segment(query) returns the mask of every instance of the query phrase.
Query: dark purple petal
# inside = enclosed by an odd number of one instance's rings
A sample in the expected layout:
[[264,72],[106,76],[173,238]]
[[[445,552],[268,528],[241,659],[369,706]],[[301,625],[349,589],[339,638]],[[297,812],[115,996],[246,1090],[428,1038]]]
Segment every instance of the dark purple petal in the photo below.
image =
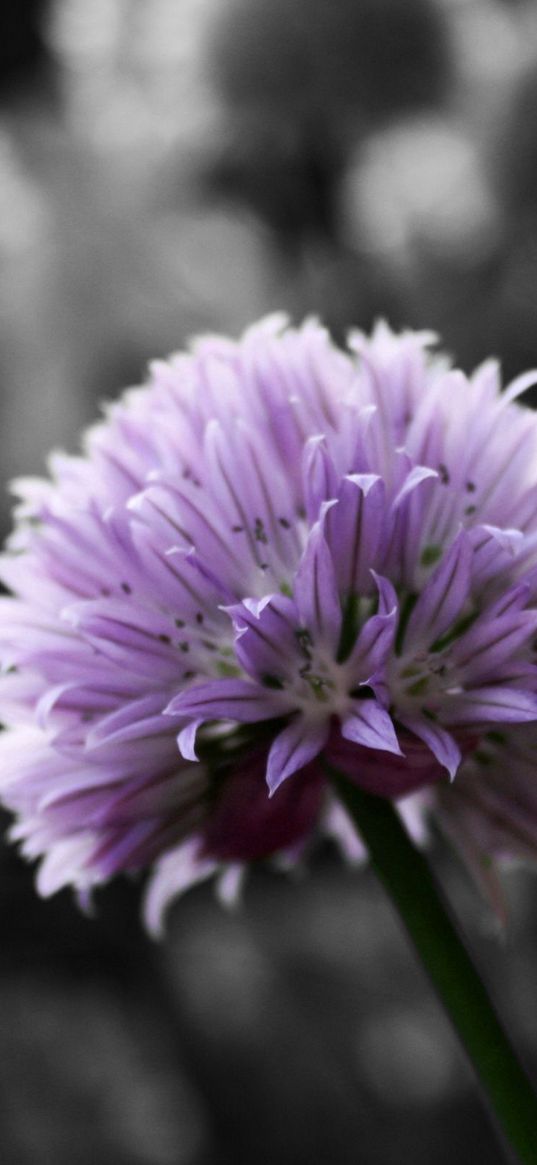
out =
[[339,735],[331,738],[325,750],[327,760],[336,766],[361,788],[378,796],[390,798],[403,798],[419,789],[426,789],[445,779],[445,772],[426,745],[414,735],[402,728],[400,732],[400,742],[403,752],[399,755],[386,751],[363,746],[346,740]]
[[461,751],[453,736],[443,728],[428,718],[417,716],[401,716],[401,723],[424,742],[439,763],[448,771],[450,778],[454,778],[460,765],[462,757]]
[[329,720],[313,722],[300,715],[276,736],[268,755],[266,779],[271,796],[286,779],[314,760],[324,746],[329,736]]
[[401,756],[402,754],[391,717],[374,699],[352,700],[351,705],[352,710],[343,720],[341,726],[341,734],[345,739],[372,749],[386,751]]
[[397,611],[393,608],[389,614],[372,616],[363,626],[349,660],[349,669],[359,682],[366,683],[384,668],[392,651],[397,627]]
[[203,828],[201,853],[227,861],[249,861],[265,857],[276,852],[282,853],[301,843],[310,836],[318,819],[326,787],[320,768],[313,764],[295,773],[292,780],[285,781],[274,796],[269,796],[265,777],[267,761],[266,754],[257,751],[243,761],[233,765],[218,785],[212,811]]

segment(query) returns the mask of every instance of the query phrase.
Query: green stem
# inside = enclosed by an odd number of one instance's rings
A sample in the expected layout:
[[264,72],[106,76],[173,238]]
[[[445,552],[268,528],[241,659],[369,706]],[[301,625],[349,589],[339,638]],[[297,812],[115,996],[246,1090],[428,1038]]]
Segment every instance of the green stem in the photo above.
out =
[[425,858],[414,846],[392,804],[387,800],[363,792],[332,766],[326,764],[326,769],[339,796],[354,822],[368,850],[372,864],[396,908],[473,1064],[501,1131],[523,1165],[537,1165],[537,1099],[493,1008],[479,975],[448,913]]

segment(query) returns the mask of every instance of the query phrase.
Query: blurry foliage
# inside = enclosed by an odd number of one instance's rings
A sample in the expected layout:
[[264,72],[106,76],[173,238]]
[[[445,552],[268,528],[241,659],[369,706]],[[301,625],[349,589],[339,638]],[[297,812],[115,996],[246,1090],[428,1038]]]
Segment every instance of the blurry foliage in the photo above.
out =
[[215,23],[208,52],[215,86],[223,101],[224,116],[228,116],[228,138],[211,174],[217,192],[239,197],[272,227],[283,247],[295,246],[306,237],[338,239],[337,184],[353,150],[371,129],[396,114],[442,101],[448,87],[450,68],[443,20],[427,0],[319,0],[302,0],[291,5],[285,0],[234,0]]
[[[497,276],[493,324],[497,338],[496,343],[508,372],[512,374],[537,363],[537,303],[535,291],[537,286],[537,67],[525,74],[516,89],[513,102],[504,115],[501,137],[493,143],[493,176],[504,215]],[[537,391],[532,389],[525,399],[537,402]]]
[[429,0],[331,0],[300,0],[291,6],[284,0],[232,0],[215,24],[212,36],[212,60],[216,83],[230,106],[277,111],[282,118],[329,129],[336,140],[366,120],[377,120],[398,110],[419,107],[444,98],[449,71],[444,22]]
[[0,100],[7,100],[13,93],[24,89],[26,85],[35,85],[49,77],[52,71],[52,61],[45,34],[46,19],[50,8],[50,0],[8,0],[0,6]]

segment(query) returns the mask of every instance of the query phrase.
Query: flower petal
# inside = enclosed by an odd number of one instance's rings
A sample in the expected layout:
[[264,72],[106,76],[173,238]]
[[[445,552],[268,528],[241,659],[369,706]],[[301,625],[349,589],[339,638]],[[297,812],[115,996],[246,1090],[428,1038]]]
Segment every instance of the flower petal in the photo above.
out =
[[454,666],[460,669],[464,677],[465,686],[503,681],[504,677],[502,669],[507,664],[508,668],[521,650],[526,649],[525,659],[529,659],[529,652],[537,627],[537,611],[523,611],[492,618],[488,615],[477,622],[458,640],[454,643],[451,654]]
[[404,643],[415,647],[421,644],[429,646],[447,632],[460,613],[468,596],[472,553],[468,538],[465,531],[461,531],[456,538],[425,586],[417,601],[407,624]]
[[278,693],[266,690],[251,681],[236,679],[222,679],[199,684],[175,696],[164,710],[164,715],[177,715],[196,718],[200,721],[227,719],[248,723],[270,719],[282,714],[287,708],[285,699],[278,699]]
[[296,651],[296,632],[300,622],[297,607],[293,600],[284,595],[270,595],[259,601],[249,600],[224,608],[232,620],[237,634],[235,645],[235,655],[240,667],[261,684],[268,675],[275,681],[283,681],[289,675],[289,668]]
[[340,487],[336,504],[327,510],[324,520],[324,533],[333,558],[339,587],[343,596],[355,593],[369,594],[372,590],[371,568],[377,567],[379,551],[382,546],[386,520],[385,489],[383,480],[377,475],[364,475],[354,474],[346,477]]
[[218,863],[206,857],[199,856],[200,838],[192,837],[166,854],[156,865],[145,892],[144,917],[147,929],[154,939],[162,936],[164,915],[171,901],[194,885],[211,877],[217,871]]
[[305,551],[295,577],[294,595],[301,620],[311,633],[314,641],[325,644],[331,649],[335,651],[339,642],[342,618],[341,608],[333,560],[319,522],[315,524],[309,536]]
[[474,689],[446,699],[442,712],[442,722],[449,726],[475,726],[491,723],[522,723],[537,720],[537,695],[506,686],[495,685]]
[[371,749],[387,751],[399,756],[403,755],[398,742],[393,722],[389,714],[376,700],[370,699],[352,701],[352,711],[343,719],[340,730],[343,738]]
[[193,720],[178,734],[177,739],[178,748],[183,758],[189,761],[198,761],[199,758],[195,750],[196,737],[198,729],[204,720]]
[[397,611],[393,609],[389,614],[372,616],[364,625],[360,632],[356,643],[349,659],[349,668],[356,677],[357,682],[366,683],[384,668],[392,649],[397,628]]
[[441,765],[447,769],[451,779],[454,778],[460,765],[462,757],[461,750],[451,734],[439,725],[424,717],[414,716],[405,716],[400,718],[402,724],[411,731],[424,742]]
[[319,516],[323,502],[336,497],[339,481],[333,460],[328,451],[326,437],[322,434],[310,437],[305,443],[303,458],[303,468],[304,490],[307,520],[313,525]]
[[268,757],[266,779],[271,796],[287,778],[302,768],[316,757],[325,745],[329,734],[329,720],[314,722],[299,714],[277,737],[271,747]]

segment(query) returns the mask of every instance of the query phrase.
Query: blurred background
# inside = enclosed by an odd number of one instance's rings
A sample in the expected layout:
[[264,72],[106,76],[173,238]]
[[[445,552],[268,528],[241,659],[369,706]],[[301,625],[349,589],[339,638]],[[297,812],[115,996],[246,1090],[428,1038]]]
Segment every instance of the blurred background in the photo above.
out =
[[[95,0],[18,0],[0,9],[0,528],[9,529],[8,479],[43,470],[49,447],[76,448],[78,430],[125,385],[143,380],[147,359],[179,347],[195,332],[215,329],[235,334],[262,312],[286,308],[296,321],[311,311],[324,317],[338,337],[383,315],[395,326],[433,327],[465,370],[494,353],[508,378],[537,362],[537,5],[531,0]],[[140,887],[120,883],[100,893],[92,921],[80,916],[67,892],[44,904],[33,896],[31,873],[5,844],[0,855],[0,1137],[3,1165],[325,1165],[474,1164],[501,1160],[460,1052],[370,872],[344,870],[328,845],[315,859],[310,877],[296,882],[263,868],[252,872],[240,911],[224,913],[208,887],[197,888],[173,909],[167,941],[160,948],[146,941],[138,920]],[[502,938],[455,859],[436,837],[432,855],[519,1048],[537,1075],[535,875],[513,870],[506,880],[512,920]]]

